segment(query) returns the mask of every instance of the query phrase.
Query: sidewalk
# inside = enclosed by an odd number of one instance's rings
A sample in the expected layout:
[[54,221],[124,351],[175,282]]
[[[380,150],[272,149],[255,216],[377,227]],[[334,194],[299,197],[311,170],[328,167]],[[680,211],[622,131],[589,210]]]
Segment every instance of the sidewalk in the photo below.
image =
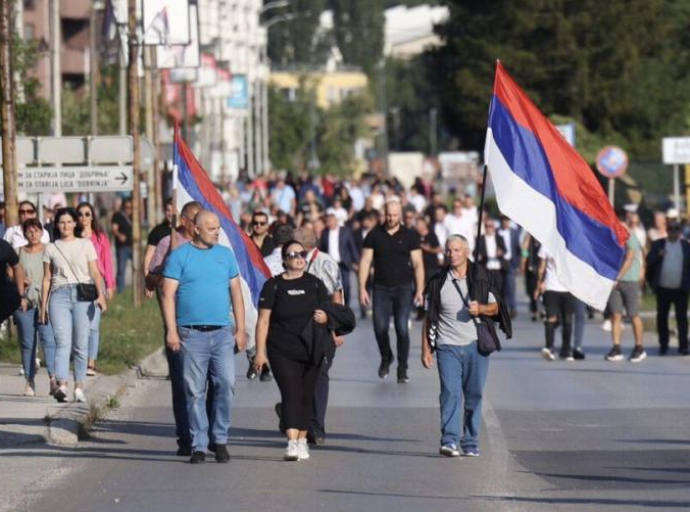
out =
[[[57,403],[53,397],[49,396],[49,380],[45,368],[41,368],[36,377],[36,397],[23,397],[26,379],[19,374],[18,364],[0,363],[0,450],[24,444],[43,441],[51,444],[72,445],[76,443],[84,430],[88,430],[92,423],[111,403],[112,398],[119,396],[128,386],[135,386],[141,376],[163,377],[167,375],[167,367],[162,349],[148,356],[135,367],[119,375],[99,375],[95,377],[88,377],[85,388],[87,403]],[[72,399],[73,384],[69,385],[69,398]]]

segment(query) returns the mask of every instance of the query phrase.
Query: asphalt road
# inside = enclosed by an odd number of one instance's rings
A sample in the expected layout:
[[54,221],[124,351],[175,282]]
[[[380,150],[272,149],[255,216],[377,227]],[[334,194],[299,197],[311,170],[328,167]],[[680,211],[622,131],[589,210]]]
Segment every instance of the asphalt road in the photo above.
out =
[[[29,474],[18,488],[4,490],[3,504],[17,510],[62,512],[139,510],[172,512],[193,510],[330,511],[412,511],[657,510],[690,508],[690,358],[657,357],[650,337],[649,359],[640,364],[604,362],[610,339],[595,322],[587,326],[586,339],[587,360],[573,363],[543,361],[539,355],[543,334],[541,325],[518,319],[514,339],[506,343],[504,351],[492,356],[479,459],[448,459],[438,456],[438,379],[436,370],[424,371],[419,361],[419,324],[414,324],[410,384],[402,385],[375,376],[379,361],[370,320],[363,321],[338,354],[332,373],[327,445],[313,449],[310,461],[295,463],[282,462],[284,446],[272,408],[279,396],[275,383],[248,382],[244,377],[246,358],[239,356],[230,464],[195,466],[176,456],[168,381],[147,379],[131,390],[109,419],[100,422],[89,440],[72,449],[49,449],[36,444],[5,451],[0,458],[16,470]],[[630,329],[623,334],[626,352],[632,344]]]

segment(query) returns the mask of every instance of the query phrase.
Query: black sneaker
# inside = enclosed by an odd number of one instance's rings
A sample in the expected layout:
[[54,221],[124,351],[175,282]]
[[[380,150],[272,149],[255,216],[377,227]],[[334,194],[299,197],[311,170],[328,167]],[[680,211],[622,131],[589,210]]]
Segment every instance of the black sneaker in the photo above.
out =
[[381,360],[382,361],[379,368],[378,373],[379,378],[384,379],[388,377],[389,373],[390,362]]
[[683,349],[679,349],[678,354],[682,356],[686,356],[690,355],[690,350],[687,348],[681,348]]
[[325,443],[325,437],[321,435],[317,435],[309,431],[306,438],[307,439],[307,443],[311,445],[324,445]]
[[584,351],[580,348],[578,347],[573,350],[573,356],[575,360],[583,360],[585,359],[585,355]]
[[633,363],[635,363],[643,361],[647,356],[642,346],[635,346],[628,360]]
[[616,345],[614,345],[610,351],[605,357],[606,361],[616,362],[625,360],[620,347],[620,346]]
[[190,464],[201,464],[205,463],[206,455],[204,452],[200,451],[194,451],[190,459]]
[[215,457],[215,461],[219,463],[227,463],[230,459],[230,455],[225,444],[216,445]]
[[258,375],[258,373],[253,363],[253,358],[249,363],[249,367],[246,374],[247,379],[252,380],[256,379]]
[[218,445],[217,444],[213,442],[209,442],[208,447],[206,448],[211,452],[216,454]]
[[282,417],[282,404],[280,403],[276,403],[274,407],[274,410],[279,419],[279,430],[282,434],[286,434],[286,430]]
[[668,346],[660,346],[659,349],[659,356],[666,356],[668,353]]
[[264,382],[268,382],[272,381],[272,377],[270,369],[268,365],[264,365],[261,372],[260,377],[260,381]]
[[407,375],[407,370],[405,369],[398,369],[397,372],[397,382],[400,383],[409,383],[409,379]]
[[561,352],[559,355],[559,359],[566,362],[572,362],[575,360],[574,356],[572,352]]
[[176,453],[177,456],[191,456],[192,454],[192,450],[190,445],[185,445],[183,444],[178,446],[178,449]]

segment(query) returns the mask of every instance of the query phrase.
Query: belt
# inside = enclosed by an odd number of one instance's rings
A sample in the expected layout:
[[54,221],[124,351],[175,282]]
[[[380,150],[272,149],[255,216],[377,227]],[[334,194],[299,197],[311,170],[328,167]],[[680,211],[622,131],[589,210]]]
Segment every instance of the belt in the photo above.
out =
[[187,329],[189,329],[203,332],[207,332],[219,330],[223,328],[225,326],[215,325],[188,325],[184,326],[180,326]]

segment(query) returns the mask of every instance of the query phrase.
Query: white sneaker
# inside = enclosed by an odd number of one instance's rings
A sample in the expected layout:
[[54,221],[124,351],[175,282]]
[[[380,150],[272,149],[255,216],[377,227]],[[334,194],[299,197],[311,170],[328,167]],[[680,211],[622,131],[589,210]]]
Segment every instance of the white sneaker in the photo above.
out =
[[84,392],[81,388],[75,388],[74,393],[74,401],[80,403],[84,403],[87,401]]
[[298,460],[308,460],[310,457],[309,449],[306,438],[297,440],[297,444]]
[[556,358],[552,351],[549,348],[545,347],[541,350],[541,354],[544,359],[548,361],[554,361]]
[[296,440],[290,440],[288,442],[284,457],[284,460],[289,461],[299,461],[299,455],[298,444]]
[[606,331],[607,332],[611,332],[612,328],[612,325],[611,320],[608,319],[604,321],[602,325],[602,330]]
[[439,451],[440,455],[442,455],[448,457],[459,457],[460,453],[455,444],[442,445]]
[[29,397],[34,397],[36,396],[35,389],[35,384],[33,383],[27,382],[24,393],[24,396]]

